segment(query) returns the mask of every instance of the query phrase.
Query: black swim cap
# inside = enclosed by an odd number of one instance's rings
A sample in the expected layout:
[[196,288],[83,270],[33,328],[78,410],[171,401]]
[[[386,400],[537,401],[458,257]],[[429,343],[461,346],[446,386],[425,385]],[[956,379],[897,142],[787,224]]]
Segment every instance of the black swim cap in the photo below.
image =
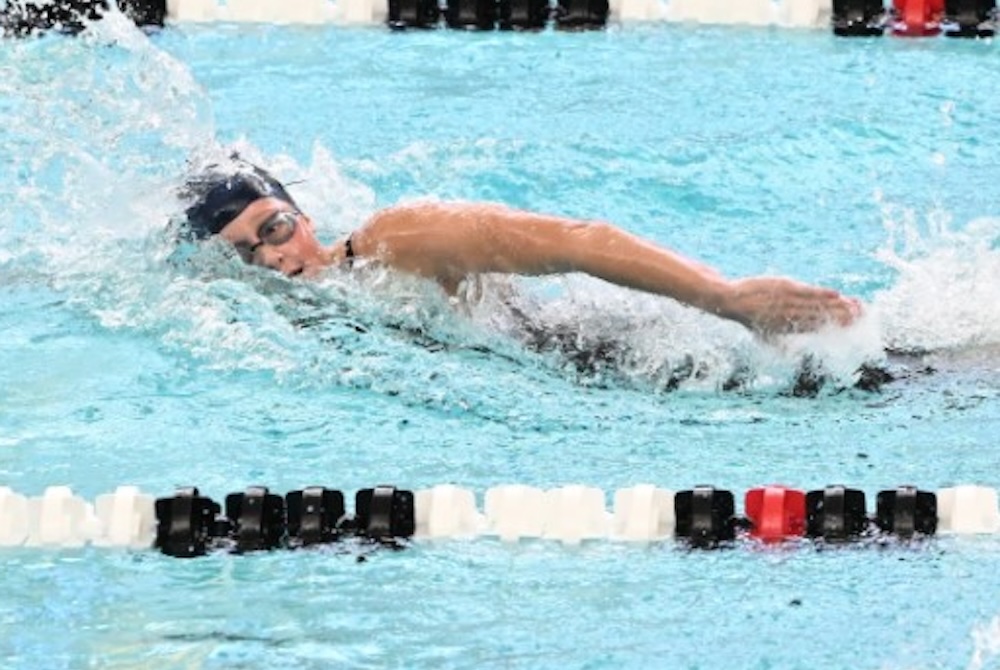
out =
[[195,239],[204,239],[217,234],[254,201],[266,197],[277,198],[297,208],[296,204],[280,182],[264,169],[242,160],[237,160],[228,166],[212,165],[204,172],[188,180],[182,193],[182,198],[191,203],[185,212],[187,219],[183,229],[186,235]]

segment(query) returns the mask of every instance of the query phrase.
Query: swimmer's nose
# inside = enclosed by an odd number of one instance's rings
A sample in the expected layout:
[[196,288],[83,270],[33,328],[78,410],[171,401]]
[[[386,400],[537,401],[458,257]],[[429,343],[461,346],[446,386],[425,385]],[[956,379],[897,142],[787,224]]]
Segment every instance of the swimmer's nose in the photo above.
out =
[[257,249],[254,260],[255,264],[277,271],[283,272],[283,266],[284,256],[279,248],[266,244]]

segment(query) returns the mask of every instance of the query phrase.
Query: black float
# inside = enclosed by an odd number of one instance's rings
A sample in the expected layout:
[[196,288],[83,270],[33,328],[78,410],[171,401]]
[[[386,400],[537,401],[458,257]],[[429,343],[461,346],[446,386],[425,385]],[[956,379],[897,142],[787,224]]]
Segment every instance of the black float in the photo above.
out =
[[387,22],[389,27],[394,30],[403,30],[409,28],[432,28],[437,26],[440,18],[440,10],[437,0],[388,0],[388,17]]
[[557,28],[565,30],[582,30],[602,28],[606,25],[610,9],[608,0],[559,0],[555,14],[555,24]]
[[452,28],[463,29],[493,30],[496,26],[498,16],[496,0],[449,0],[445,14],[445,20],[447,25]]
[[976,38],[991,37],[995,34],[997,15],[996,0],[945,0],[944,31],[945,36],[954,37]]
[[267,550],[278,548],[283,542],[286,532],[284,499],[280,496],[270,493],[266,487],[258,486],[251,486],[243,493],[229,494],[226,498],[226,516],[232,524],[230,537],[235,543],[235,551],[240,552]]
[[540,30],[544,29],[549,18],[550,8],[548,0],[498,0],[499,28],[503,30]]
[[901,538],[907,539],[917,535],[933,535],[937,528],[937,499],[934,493],[919,490],[912,486],[901,486],[894,490],[881,491],[877,495],[875,523],[882,532],[893,534]]
[[216,518],[220,511],[220,506],[209,498],[201,496],[197,488],[179,488],[172,497],[155,500],[155,510],[157,521],[157,529],[155,545],[162,553],[176,557],[193,557],[205,555],[213,538],[217,535]]
[[322,487],[310,487],[302,490],[289,492],[286,496],[287,522],[288,537],[290,546],[305,546],[333,542],[340,536],[341,524],[346,520],[343,492]]
[[719,542],[732,541],[735,537],[735,503],[733,495],[730,491],[718,490],[710,486],[697,486],[692,490],[679,491],[675,496],[675,535],[686,540],[693,546],[701,548],[715,547]]
[[807,536],[828,541],[845,541],[859,536],[864,533],[868,525],[864,491],[836,485],[829,486],[822,490],[811,491],[806,495]]
[[834,33],[839,36],[852,37],[879,36],[883,34],[886,21],[886,11],[882,0],[833,0],[832,25]]
[[398,490],[391,486],[381,486],[371,489],[358,490],[356,496],[355,532],[372,540],[384,540],[412,537],[415,531],[415,505],[412,491]]

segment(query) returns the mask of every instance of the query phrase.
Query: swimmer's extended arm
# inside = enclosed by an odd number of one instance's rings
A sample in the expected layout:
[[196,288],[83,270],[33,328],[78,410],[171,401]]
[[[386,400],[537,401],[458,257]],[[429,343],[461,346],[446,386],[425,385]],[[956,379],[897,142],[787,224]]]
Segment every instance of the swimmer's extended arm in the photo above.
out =
[[542,215],[496,205],[428,203],[396,207],[377,214],[351,237],[354,249],[360,256],[372,257],[398,269],[436,279],[451,287],[467,275],[486,272],[501,272],[530,275],[582,272],[622,286],[669,297],[762,332],[782,332],[813,329],[831,320],[846,325],[858,314],[858,303],[833,291],[779,278],[726,279],[715,270],[607,224]]

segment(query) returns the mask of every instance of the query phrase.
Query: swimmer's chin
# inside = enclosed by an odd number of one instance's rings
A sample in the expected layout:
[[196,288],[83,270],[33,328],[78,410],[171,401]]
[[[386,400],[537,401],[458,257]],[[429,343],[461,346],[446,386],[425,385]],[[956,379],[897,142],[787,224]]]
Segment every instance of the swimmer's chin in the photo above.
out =
[[322,254],[315,257],[303,259],[303,263],[299,268],[285,273],[288,278],[293,279],[299,278],[304,279],[315,279],[319,278],[335,264],[335,259],[328,254]]
[[307,263],[297,268],[282,269],[272,268],[272,271],[289,279],[316,279],[320,277],[329,266],[325,264],[315,264]]
[[309,278],[315,276],[319,273],[319,269],[311,269],[306,266],[294,269],[284,269],[270,268],[269,270],[274,273],[282,276],[288,279]]
[[319,278],[328,268],[328,266],[324,264],[307,264],[293,271],[286,273],[286,276],[291,279],[304,279],[311,280]]

